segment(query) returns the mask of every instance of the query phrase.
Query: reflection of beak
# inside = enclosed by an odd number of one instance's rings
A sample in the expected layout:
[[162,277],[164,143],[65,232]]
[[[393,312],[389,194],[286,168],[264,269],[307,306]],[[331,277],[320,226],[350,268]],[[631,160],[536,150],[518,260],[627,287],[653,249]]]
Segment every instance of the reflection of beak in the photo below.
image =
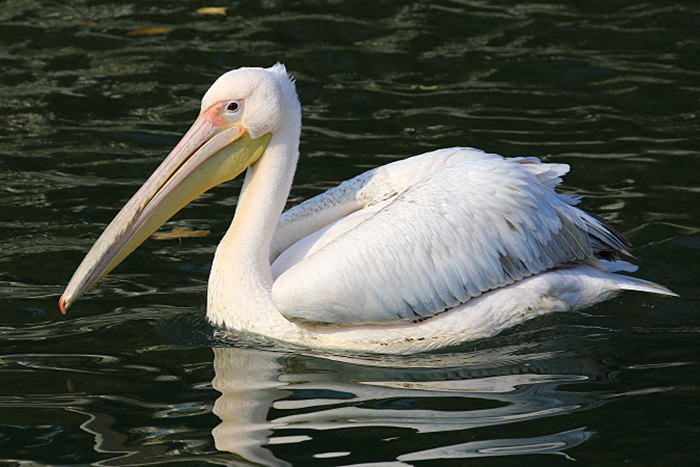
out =
[[220,115],[224,103],[218,103],[202,113],[182,139],[158,168],[112,221],[84,259],[72,278],[59,302],[59,307],[62,313],[95,283],[114,268],[160,226],[183,207],[203,192],[235,177],[260,157],[270,139],[270,133],[252,140],[244,127],[237,123],[232,123]]

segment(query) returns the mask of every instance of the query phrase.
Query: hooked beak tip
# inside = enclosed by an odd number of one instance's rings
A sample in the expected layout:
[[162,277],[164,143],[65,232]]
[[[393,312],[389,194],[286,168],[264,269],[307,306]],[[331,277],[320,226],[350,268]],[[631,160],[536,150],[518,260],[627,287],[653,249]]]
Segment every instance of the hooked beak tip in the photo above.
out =
[[61,296],[61,297],[58,304],[60,312],[65,315],[67,307],[65,305],[65,300],[64,296]]

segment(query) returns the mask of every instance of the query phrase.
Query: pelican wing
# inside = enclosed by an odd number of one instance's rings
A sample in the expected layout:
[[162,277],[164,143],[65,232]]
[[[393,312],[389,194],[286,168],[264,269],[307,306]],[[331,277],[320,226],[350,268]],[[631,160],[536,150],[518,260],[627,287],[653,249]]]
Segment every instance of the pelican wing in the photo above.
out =
[[273,284],[273,297],[280,312],[289,319],[309,324],[350,325],[421,321],[486,292],[567,263],[579,262],[594,255],[594,242],[615,250],[625,249],[622,240],[601,222],[573,206],[576,200],[569,196],[557,194],[552,190],[568,167],[555,164],[543,164],[535,159],[508,159],[482,153],[483,157],[445,167],[432,173],[373,210],[369,215],[355,214],[359,219],[341,222],[348,225],[329,235],[318,235],[321,246],[306,247],[305,252],[289,264]]
[[486,159],[500,156],[486,153],[480,150],[471,148],[447,148],[430,152],[375,168],[344,182],[339,185],[292,208],[281,215],[271,245],[271,262],[296,242],[313,233],[354,213],[377,205],[393,198],[425,177],[445,168],[461,163]]

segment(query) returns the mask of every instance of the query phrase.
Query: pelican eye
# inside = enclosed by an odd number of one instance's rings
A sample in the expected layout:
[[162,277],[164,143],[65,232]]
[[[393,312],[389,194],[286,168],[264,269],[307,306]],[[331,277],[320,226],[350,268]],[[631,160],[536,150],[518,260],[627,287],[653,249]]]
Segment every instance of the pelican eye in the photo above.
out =
[[226,107],[226,111],[231,113],[235,113],[239,111],[241,107],[240,103],[239,103],[235,101],[231,101]]

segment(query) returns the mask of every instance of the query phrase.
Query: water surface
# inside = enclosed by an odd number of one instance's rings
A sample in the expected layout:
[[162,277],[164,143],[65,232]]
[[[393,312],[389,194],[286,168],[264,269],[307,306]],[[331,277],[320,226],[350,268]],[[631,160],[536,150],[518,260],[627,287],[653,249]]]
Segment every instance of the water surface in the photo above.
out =
[[[584,465],[693,466],[699,463],[700,401],[699,235],[700,7],[695,1],[439,1],[422,3],[387,1],[138,2],[9,0],[0,4],[0,461],[4,465],[104,465],[435,466]],[[663,283],[682,296],[674,299],[630,293],[582,312],[554,314],[527,322],[496,337],[425,355],[390,357],[309,352],[261,340],[223,337],[204,320],[206,283],[214,249],[233,216],[240,179],[201,196],[164,226],[211,231],[207,237],[148,241],[62,317],[56,302],[76,266],[106,225],[176,143],[198,113],[200,96],[220,73],[239,66],[269,66],[280,60],[295,76],[303,110],[302,154],[289,207],[369,168],[440,147],[471,146],[508,156],[531,155],[572,166],[562,189],[585,197],[583,206],[612,219],[633,244],[639,277]],[[196,13],[202,6],[226,6],[225,15]]]

